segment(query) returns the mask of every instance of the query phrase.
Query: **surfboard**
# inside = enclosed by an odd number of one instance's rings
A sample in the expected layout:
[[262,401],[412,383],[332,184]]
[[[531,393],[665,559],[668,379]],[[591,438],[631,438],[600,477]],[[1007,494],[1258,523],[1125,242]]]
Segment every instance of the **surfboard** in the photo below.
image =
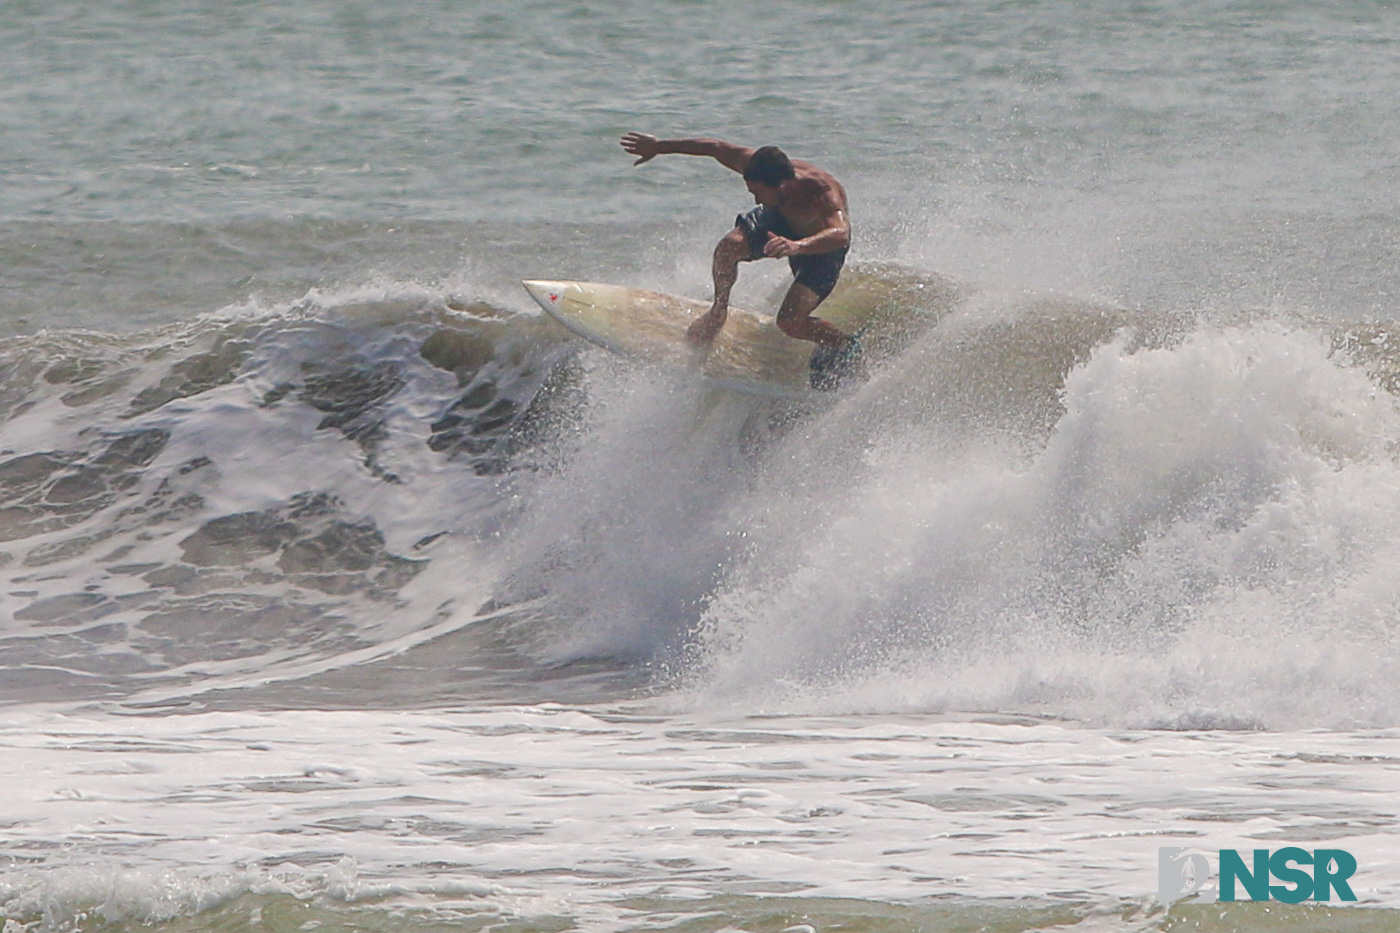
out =
[[[799,398],[815,394],[809,385],[809,361],[815,344],[783,335],[773,317],[731,307],[726,323],[708,351],[693,349],[686,340],[687,327],[711,307],[707,302],[617,285],[590,282],[529,280],[522,283],[543,310],[574,334],[620,355],[698,369],[706,377],[731,389],[756,394]],[[824,306],[821,316],[846,329],[855,330],[862,322],[843,319],[852,315],[826,312]]]

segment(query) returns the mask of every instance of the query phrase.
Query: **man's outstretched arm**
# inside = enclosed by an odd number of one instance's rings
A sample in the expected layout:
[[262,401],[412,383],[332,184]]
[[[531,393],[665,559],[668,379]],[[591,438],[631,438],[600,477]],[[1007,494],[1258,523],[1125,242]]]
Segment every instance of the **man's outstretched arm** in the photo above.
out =
[[639,165],[661,154],[682,154],[712,157],[735,172],[743,173],[754,150],[716,139],[708,138],[660,139],[646,134],[631,132],[621,138],[621,147],[629,153],[639,157],[634,164]]

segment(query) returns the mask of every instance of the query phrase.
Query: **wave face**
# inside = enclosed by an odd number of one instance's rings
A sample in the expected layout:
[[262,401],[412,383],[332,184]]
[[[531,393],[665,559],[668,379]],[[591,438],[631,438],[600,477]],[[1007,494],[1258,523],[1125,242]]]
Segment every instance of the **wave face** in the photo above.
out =
[[7,582],[3,690],[8,699],[120,698],[287,679],[400,651],[439,631],[472,595],[473,559],[464,553],[463,587],[447,593],[433,586],[434,555],[453,548],[468,550],[501,519],[501,488],[532,421],[531,407],[564,346],[535,319],[505,320],[483,304],[455,309],[419,289],[312,297],[291,307],[199,321],[132,336],[69,332],[10,339],[4,349],[4,459],[0,466],[6,504],[0,519]]
[[1393,559],[1398,543],[1394,339],[1380,324],[1337,330],[1277,315],[1219,321],[1148,314],[1050,296],[987,293],[892,265],[857,269],[832,301],[880,301],[922,328],[857,391],[803,405],[744,397],[582,347],[545,320],[411,286],[313,294],[294,304],[218,316],[135,335],[45,332],[5,343],[0,471],[5,613],[3,693],[6,700],[115,700],[129,705],[434,705],[471,699],[608,698],[679,689],[676,701],[864,709],[998,709],[1163,727],[1394,722]]

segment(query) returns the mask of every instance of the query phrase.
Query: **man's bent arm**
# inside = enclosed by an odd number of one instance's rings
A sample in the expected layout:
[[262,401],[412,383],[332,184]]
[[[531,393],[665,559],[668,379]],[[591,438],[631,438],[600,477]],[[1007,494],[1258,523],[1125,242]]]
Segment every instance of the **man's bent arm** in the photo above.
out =
[[848,248],[850,243],[850,225],[844,212],[838,212],[827,227],[817,233],[796,242],[798,254],[821,253]]
[[639,157],[637,164],[647,161],[659,154],[680,154],[712,157],[735,172],[742,173],[754,151],[753,149],[711,138],[658,139],[647,135],[633,132],[623,137],[621,144],[626,151]]
[[850,225],[844,211],[838,211],[826,219],[826,226],[815,234],[808,237],[789,241],[793,248],[783,255],[800,255],[826,253],[850,247]]

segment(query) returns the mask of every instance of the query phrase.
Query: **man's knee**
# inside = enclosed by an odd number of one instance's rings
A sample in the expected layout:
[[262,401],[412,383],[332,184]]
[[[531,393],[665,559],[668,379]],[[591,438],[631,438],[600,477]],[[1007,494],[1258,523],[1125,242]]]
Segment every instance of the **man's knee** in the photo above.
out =
[[736,227],[721,239],[715,249],[715,258],[728,261],[737,262],[748,258],[749,250],[747,239],[742,230]]
[[806,307],[789,308],[785,306],[777,316],[776,324],[780,331],[786,335],[796,337],[801,337],[808,333],[812,319],[812,308]]
[[778,316],[777,326],[781,332],[790,337],[801,337],[805,335],[810,317],[806,315],[790,315]]
[[776,323],[778,327],[785,335],[800,337],[808,333],[813,315],[823,298],[801,283],[793,282],[778,312]]

